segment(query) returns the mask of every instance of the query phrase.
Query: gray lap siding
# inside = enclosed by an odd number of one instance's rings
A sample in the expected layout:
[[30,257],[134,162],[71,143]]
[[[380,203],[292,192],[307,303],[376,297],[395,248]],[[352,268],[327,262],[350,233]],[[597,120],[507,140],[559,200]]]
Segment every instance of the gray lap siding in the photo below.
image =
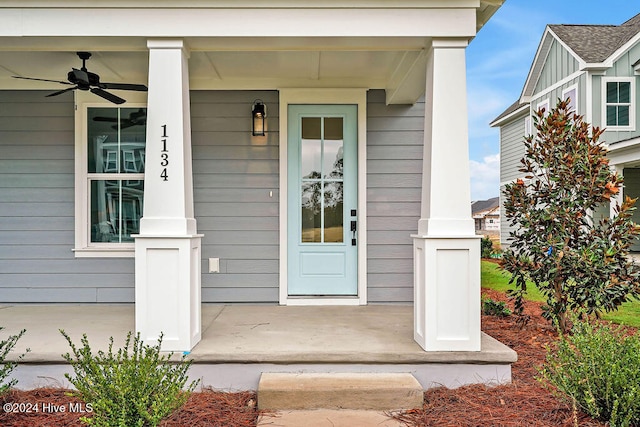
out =
[[[74,246],[74,102],[71,93],[49,99],[43,91],[1,91],[0,96],[0,302],[134,302],[134,260],[130,258],[75,258],[72,250]],[[191,95],[194,201],[198,229],[204,236],[202,242],[202,302],[277,302],[279,281],[279,124],[278,91],[194,91]],[[375,90],[368,93],[367,144],[368,302],[411,302],[413,297],[412,234],[416,232],[420,209],[424,105],[423,100],[412,106],[386,106],[383,91]],[[252,139],[248,111],[255,98],[263,99],[268,106],[268,136],[260,141]],[[208,258],[220,258],[220,273],[208,273]]]

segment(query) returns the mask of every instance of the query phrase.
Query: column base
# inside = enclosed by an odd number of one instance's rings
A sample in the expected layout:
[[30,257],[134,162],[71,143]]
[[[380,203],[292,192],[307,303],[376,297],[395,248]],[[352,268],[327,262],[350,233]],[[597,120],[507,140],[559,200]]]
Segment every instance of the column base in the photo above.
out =
[[480,236],[452,237],[437,237],[413,235],[414,243],[414,340],[426,351],[481,351],[480,308]]
[[173,236],[144,236],[140,235],[135,237],[135,316],[136,328],[145,344],[156,344],[161,332],[163,335],[162,350],[182,352],[191,350],[201,339],[201,273],[200,269],[201,235]]

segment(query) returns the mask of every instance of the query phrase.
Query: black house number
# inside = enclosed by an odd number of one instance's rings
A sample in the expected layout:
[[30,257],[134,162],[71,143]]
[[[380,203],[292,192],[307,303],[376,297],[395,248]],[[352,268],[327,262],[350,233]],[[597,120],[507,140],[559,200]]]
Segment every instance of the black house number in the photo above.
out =
[[161,125],[162,129],[162,133],[161,140],[162,144],[161,159],[160,166],[161,164],[162,170],[160,176],[164,181],[168,181],[168,176],[167,167],[169,163],[169,156],[167,146],[167,138],[168,140],[167,131],[167,124]]

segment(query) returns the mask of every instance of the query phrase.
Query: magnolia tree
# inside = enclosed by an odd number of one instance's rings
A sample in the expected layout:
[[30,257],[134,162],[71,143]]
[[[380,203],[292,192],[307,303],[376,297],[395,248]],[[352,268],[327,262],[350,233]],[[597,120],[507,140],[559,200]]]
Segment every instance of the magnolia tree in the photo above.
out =
[[[546,115],[543,109],[534,116],[535,134],[525,138],[525,157],[520,161],[523,178],[507,185],[503,193],[506,219],[515,231],[511,232],[512,244],[503,257],[503,267],[511,273],[515,289],[509,292],[515,301],[516,313],[523,315],[523,298],[527,290],[527,281],[532,281],[546,298],[545,317],[555,322],[563,332],[568,328],[567,318],[571,313],[599,316],[602,311],[611,311],[630,298],[640,296],[639,276],[640,271],[628,256],[630,245],[640,233],[640,227],[632,221],[635,200],[628,197],[619,206],[616,195],[622,190],[623,178],[611,170],[606,155],[607,148],[597,142],[603,131],[584,122],[582,117],[571,112],[567,101],[561,101]],[[610,203],[614,203],[615,217],[598,219],[592,214],[599,208],[606,207]]]

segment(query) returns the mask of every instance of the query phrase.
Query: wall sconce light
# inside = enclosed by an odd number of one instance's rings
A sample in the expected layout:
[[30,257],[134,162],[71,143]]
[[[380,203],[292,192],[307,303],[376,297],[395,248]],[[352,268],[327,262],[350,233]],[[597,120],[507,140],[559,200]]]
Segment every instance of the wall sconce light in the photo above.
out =
[[252,136],[265,136],[265,125],[266,111],[266,107],[263,101],[258,99],[253,102],[252,108]]

